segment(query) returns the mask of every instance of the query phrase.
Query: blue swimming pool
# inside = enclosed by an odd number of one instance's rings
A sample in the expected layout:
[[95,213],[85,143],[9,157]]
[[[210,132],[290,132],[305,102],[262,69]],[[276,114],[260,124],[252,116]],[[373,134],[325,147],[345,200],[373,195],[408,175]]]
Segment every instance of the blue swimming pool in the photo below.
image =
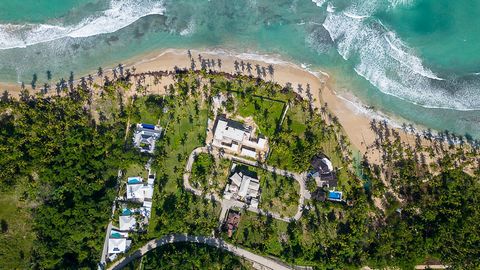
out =
[[141,179],[139,178],[141,177],[132,177],[128,178],[128,184],[133,184],[142,183]]
[[339,200],[337,201],[341,200],[342,196],[342,192],[336,191],[330,191],[328,195],[328,199],[333,200]]

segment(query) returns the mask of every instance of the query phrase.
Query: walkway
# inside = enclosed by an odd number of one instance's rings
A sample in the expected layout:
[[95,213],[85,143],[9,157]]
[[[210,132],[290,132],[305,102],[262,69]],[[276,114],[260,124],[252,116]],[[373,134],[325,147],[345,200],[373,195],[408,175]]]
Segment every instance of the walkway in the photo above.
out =
[[119,260],[113,263],[108,269],[122,269],[130,262],[143,256],[148,252],[158,247],[173,243],[188,242],[204,244],[231,252],[235,255],[246,259],[250,261],[275,270],[289,270],[296,269],[271,259],[257,255],[249,251],[228,243],[218,238],[202,236],[194,236],[182,234],[172,234],[156,239],[150,241],[130,255]]
[[[294,178],[298,182],[300,187],[298,207],[296,214],[292,217],[283,217],[277,213],[273,213],[260,209],[249,207],[246,209],[249,211],[265,215],[269,215],[276,219],[288,222],[292,220],[297,220],[301,218],[302,214],[305,197],[309,198],[310,196],[305,184],[305,174],[299,174],[279,169],[271,166],[259,164],[258,162],[250,160],[240,157],[225,153],[224,152],[223,157],[225,158],[252,166],[262,168],[270,172],[281,175]],[[183,177],[183,180],[185,189],[201,197],[203,192],[192,187],[189,182],[190,174],[196,156],[202,153],[207,153],[209,152],[207,147],[200,147],[193,150],[188,159]],[[214,199],[220,203],[222,207],[222,213],[226,214],[227,210],[232,207],[245,208],[246,204],[237,200],[229,200],[221,198],[216,194],[208,193],[204,197]],[[218,218],[221,222],[223,219],[223,215]]]
[[[98,265],[98,269],[103,269],[103,266],[106,265],[106,260],[108,253],[108,243],[111,232],[112,226],[112,220],[114,216],[116,208],[116,198],[113,202],[112,207],[112,212],[110,220],[106,230],[106,232],[102,253],[100,260],[100,264]],[[117,175],[116,189],[116,193],[118,194],[119,184],[121,180],[122,174],[122,172],[119,168]]]

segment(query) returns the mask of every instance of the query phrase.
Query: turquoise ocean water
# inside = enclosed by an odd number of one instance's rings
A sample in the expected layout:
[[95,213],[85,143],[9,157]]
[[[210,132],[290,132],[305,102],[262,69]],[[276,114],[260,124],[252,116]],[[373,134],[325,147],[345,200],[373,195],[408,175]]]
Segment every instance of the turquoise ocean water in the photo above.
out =
[[72,69],[78,74],[88,73],[100,66],[107,67],[153,50],[165,48],[221,48],[238,52],[278,55],[282,58],[314,69],[318,67],[334,76],[337,88],[352,91],[362,102],[382,111],[437,130],[447,130],[480,138],[480,27],[480,0],[445,1],[441,0],[238,0],[28,0],[19,1],[0,0],[0,80],[13,82],[30,81],[34,72],[43,77],[47,70],[52,71],[55,78],[67,77]]

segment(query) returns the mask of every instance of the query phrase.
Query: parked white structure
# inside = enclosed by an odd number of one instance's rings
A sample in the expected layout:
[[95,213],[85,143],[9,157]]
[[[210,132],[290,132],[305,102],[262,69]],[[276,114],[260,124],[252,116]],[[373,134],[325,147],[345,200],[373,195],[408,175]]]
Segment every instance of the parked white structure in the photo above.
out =
[[133,138],[134,145],[142,152],[153,154],[154,152],[156,140],[160,138],[162,133],[162,129],[160,126],[148,124],[138,123]]
[[230,178],[231,182],[226,187],[224,193],[224,199],[236,199],[244,201],[250,204],[251,207],[258,208],[258,201],[260,185],[259,184],[259,180],[252,177],[246,175],[240,172],[233,174]]
[[252,127],[243,125],[242,123],[227,119],[223,117],[219,116],[214,127],[214,133],[212,145],[216,147],[222,148],[231,152],[256,159],[260,159],[263,153],[268,152],[268,142],[266,138],[259,136],[256,138],[253,137]]

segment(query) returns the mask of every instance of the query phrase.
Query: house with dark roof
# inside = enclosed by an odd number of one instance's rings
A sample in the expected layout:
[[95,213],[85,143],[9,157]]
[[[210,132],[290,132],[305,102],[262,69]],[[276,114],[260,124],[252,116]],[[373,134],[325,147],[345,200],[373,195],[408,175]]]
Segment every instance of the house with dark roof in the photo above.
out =
[[324,188],[336,188],[338,185],[338,180],[336,176],[335,170],[332,163],[328,158],[328,157],[323,154],[316,155],[311,161],[311,166],[313,169],[309,174],[310,177],[314,178],[318,186]]

